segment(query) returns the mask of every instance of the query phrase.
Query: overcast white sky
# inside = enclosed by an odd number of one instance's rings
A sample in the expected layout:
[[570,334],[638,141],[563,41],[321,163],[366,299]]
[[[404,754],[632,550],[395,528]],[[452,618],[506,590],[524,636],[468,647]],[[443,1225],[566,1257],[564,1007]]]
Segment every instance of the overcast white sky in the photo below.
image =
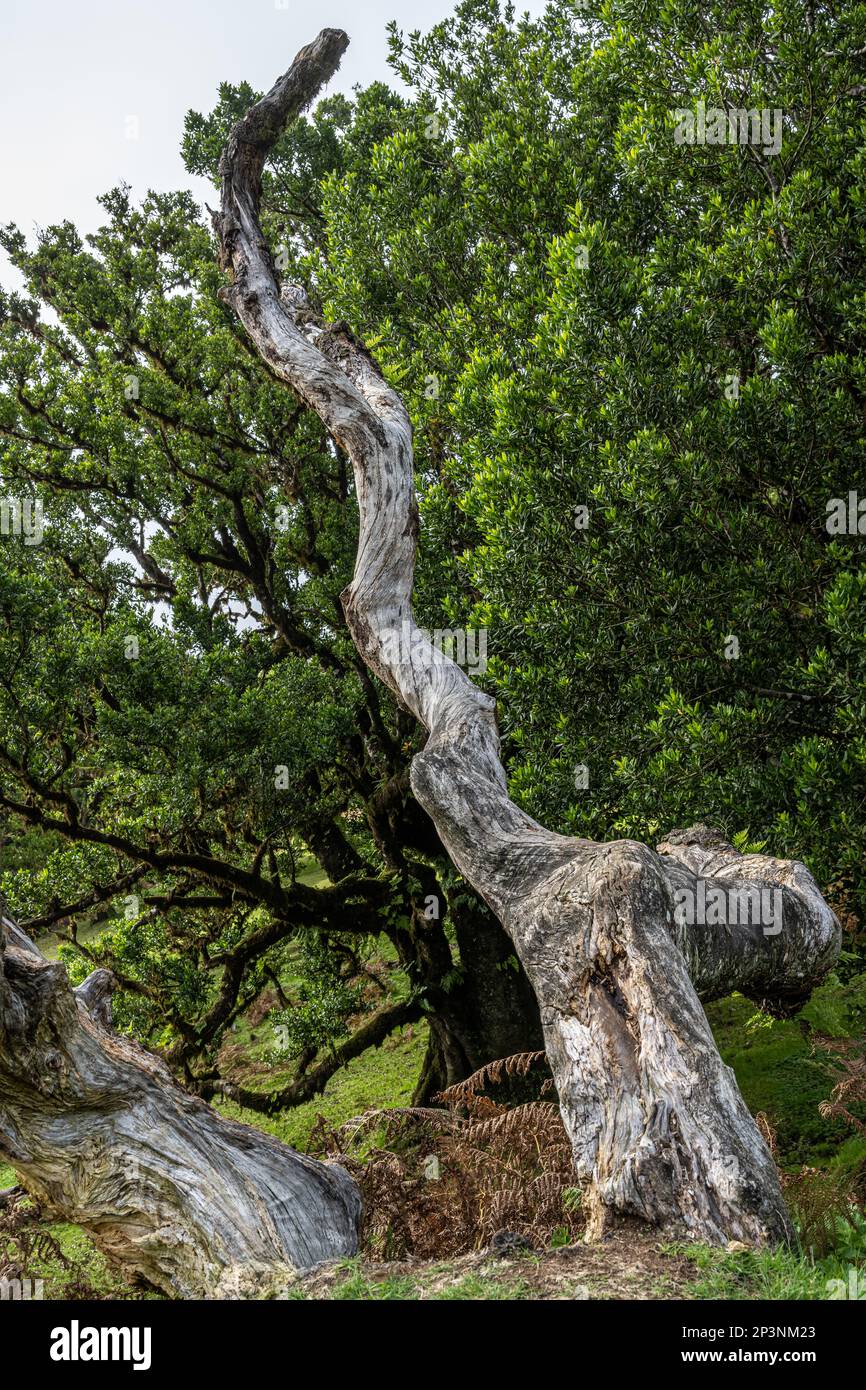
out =
[[[323,27],[343,27],[352,42],[331,90],[346,90],[377,78],[388,79],[385,25],[393,17],[403,30],[426,29],[454,9],[450,0],[237,0],[0,0],[0,223],[15,221],[30,238],[34,229],[69,218],[84,232],[95,230],[102,216],[95,197],[124,179],[139,197],[146,191],[191,187],[202,202],[210,194],[205,182],[186,175],[178,150],[187,109],[210,110],[220,81],[248,81],[257,89],[267,89],[299,49]],[[18,281],[0,252],[0,281],[9,287]],[[545,0],[523,0],[516,9],[541,13]]]

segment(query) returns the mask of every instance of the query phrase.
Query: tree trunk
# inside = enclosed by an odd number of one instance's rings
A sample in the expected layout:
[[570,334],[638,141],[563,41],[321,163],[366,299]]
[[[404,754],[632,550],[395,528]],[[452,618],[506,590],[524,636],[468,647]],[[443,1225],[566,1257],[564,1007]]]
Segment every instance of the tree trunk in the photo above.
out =
[[[791,1230],[772,1159],[717,1049],[679,946],[671,882],[685,869],[681,861],[627,840],[599,845],[547,831],[510,802],[500,758],[494,703],[415,626],[411,605],[418,520],[414,494],[411,427],[404,403],[345,325],[323,326],[301,288],[279,284],[258,222],[262,164],[286,122],[307,105],[336,69],[349,40],[340,30],[324,30],[234,129],[222,157],[222,210],[214,219],[232,284],[224,291],[263,359],[320,417],[353,466],[361,516],[355,576],[342,598],[349,629],[366,664],[429,731],[428,741],[412,765],[412,791],[431,817],[456,867],[483,897],[509,934],[538,999],[547,1047],[593,1236],[618,1218],[647,1220],[663,1230],[709,1241],[775,1242]],[[805,868],[783,866],[804,918],[835,936],[837,928]],[[717,934],[699,933],[689,942],[696,974],[704,968],[702,950],[721,951]],[[725,865],[730,884],[753,867],[736,856]],[[833,946],[825,944],[817,954],[828,959]],[[762,949],[763,937],[741,953]]]
[[[518,1053],[544,1050],[544,1041],[537,999],[507,935],[482,900],[466,892],[464,885],[460,903],[449,902],[449,914],[459,951],[460,979],[433,992],[428,1053],[412,1102],[419,1105],[429,1104],[438,1092],[460,1081],[489,1063]],[[496,1099],[525,1100],[536,1094],[542,1079],[535,1072],[529,1077],[505,1077],[497,1088]]]
[[84,1227],[107,1255],[169,1294],[190,1298],[263,1297],[287,1287],[294,1271],[356,1251],[361,1198],[354,1182],[341,1167],[315,1161],[257,1130],[223,1119],[206,1104],[182,1090],[161,1061],[110,1027],[111,972],[99,970],[73,991],[63,965],[49,963],[23,933],[3,918],[0,934],[0,1159],[11,1165],[26,1189],[51,1211]]

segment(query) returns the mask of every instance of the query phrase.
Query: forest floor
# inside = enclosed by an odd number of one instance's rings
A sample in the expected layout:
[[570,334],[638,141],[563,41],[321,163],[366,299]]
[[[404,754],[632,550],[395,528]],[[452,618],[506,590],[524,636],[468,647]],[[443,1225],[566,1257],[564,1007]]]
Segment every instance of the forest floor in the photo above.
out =
[[[665,1244],[648,1236],[619,1231],[599,1244],[574,1243],[574,1231],[557,1230],[548,1248],[496,1255],[487,1250],[433,1259],[352,1260],[324,1267],[299,1280],[288,1296],[294,1299],[749,1299],[827,1299],[829,1281],[845,1276],[849,1266],[866,1266],[866,1219],[862,1214],[866,1135],[818,1112],[838,1076],[819,1040],[860,1037],[866,1033],[866,975],[850,968],[823,985],[795,1018],[774,1021],[738,994],[710,1005],[707,1011],[721,1054],[733,1069],[751,1112],[762,1112],[776,1136],[777,1158],[796,1201],[798,1176],[808,1175],[807,1190],[821,1194],[814,1177],[849,1189],[861,1214],[852,1228],[846,1220],[841,1243],[835,1230],[838,1201],[803,1214],[800,1251],[761,1252]],[[426,1024],[403,1028],[334,1075],[323,1092],[305,1105],[267,1118],[222,1101],[220,1112],[266,1129],[294,1147],[306,1151],[320,1116],[331,1129],[368,1110],[409,1106],[426,1047]],[[62,1222],[39,1222],[28,1262],[29,1273],[45,1280],[45,1298],[122,1299],[153,1297],[126,1284],[77,1226]],[[294,1063],[275,1050],[274,1030],[266,1009],[258,1005],[237,1022],[222,1046],[221,1069],[234,1081],[266,1090],[290,1080]],[[389,993],[402,987],[386,951],[378,962]],[[14,1173],[0,1165],[0,1188],[14,1183]],[[281,983],[290,991],[296,982],[288,977]]]
[[319,1299],[484,1300],[687,1299],[695,1296],[696,1270],[693,1262],[672,1250],[668,1252],[654,1240],[619,1234],[599,1245],[575,1244],[559,1249],[500,1255],[488,1251],[469,1254],[445,1261],[422,1262],[414,1260],[380,1263],[351,1261],[325,1266],[302,1279],[292,1297]]
[[292,1297],[318,1299],[350,1299],[471,1300],[676,1299],[692,1297],[696,1278],[695,1265],[677,1252],[666,1253],[657,1241],[619,1234],[596,1246],[579,1243],[558,1249],[503,1255],[480,1251],[444,1261],[423,1262],[415,1260],[380,1263],[350,1261],[324,1266],[302,1279]]
[[[359,1258],[326,1264],[303,1276],[285,1293],[288,1300],[453,1301],[562,1301],[566,1300],[671,1301],[827,1300],[835,1284],[850,1284],[847,1266],[836,1260],[810,1260],[791,1250],[759,1251],[738,1247],[720,1250],[698,1245],[661,1243],[657,1238],[620,1230],[597,1244],[578,1242],[556,1249],[519,1250],[503,1254],[490,1249],[441,1260],[375,1261]],[[163,1296],[126,1283],[77,1226],[57,1222],[38,1225],[37,1239],[42,1238],[28,1261],[29,1276],[43,1279],[45,1300],[149,1300]]]

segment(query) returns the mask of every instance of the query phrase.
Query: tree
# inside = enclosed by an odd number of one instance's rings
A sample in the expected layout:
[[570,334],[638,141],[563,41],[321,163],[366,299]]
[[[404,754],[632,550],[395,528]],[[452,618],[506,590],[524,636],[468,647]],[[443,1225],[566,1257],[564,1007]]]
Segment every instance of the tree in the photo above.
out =
[[[119,982],[116,1019],[156,1045],[187,1083],[209,1098],[227,1088],[217,1056],[224,1033],[275,977],[289,942],[305,941],[309,993],[327,1003],[332,1026],[298,1049],[297,1074],[280,1090],[239,1096],[251,1108],[275,1110],[315,1095],[345,1059],[425,1014],[430,1018],[430,1050],[419,1099],[496,1057],[540,1043],[537,1007],[503,932],[483,904],[444,867],[445,853],[410,794],[406,772],[411,723],[370,680],[345,631],[338,595],[350,572],[351,537],[346,461],[328,448],[317,421],[286,399],[249,351],[218,300],[210,240],[188,196],[150,196],[138,210],[122,188],[104,199],[110,220],[87,249],[69,224],[47,230],[32,253],[14,228],[3,240],[36,298],[1,301],[3,481],[10,494],[46,505],[47,545],[5,545],[3,559],[2,805],[9,834],[2,883],[11,907],[31,934],[103,910],[110,926],[94,944],[78,933],[66,956],[78,981],[95,966],[110,968]],[[406,975],[410,1001],[387,999],[351,1034],[344,1017],[357,1012],[364,951],[379,935],[387,936]],[[297,857],[312,854],[331,884],[316,892],[296,876]],[[56,327],[40,320],[40,301],[58,317]],[[338,1043],[312,1067],[318,1042]],[[367,148],[363,110],[356,146]]]
[[[310,439],[304,489],[318,497],[319,480],[344,519],[351,488],[340,442],[331,451],[308,413],[272,379],[288,380],[313,409],[309,383],[296,362],[280,359],[263,371],[230,327],[230,319],[206,299],[190,307],[205,318],[203,334],[188,332],[183,277],[163,305],[148,267],[163,264],[165,206],[138,225],[124,212],[120,235],[106,237],[114,275],[102,274],[98,258],[81,255],[70,230],[49,236],[32,260],[13,234],[10,244],[39,291],[55,292],[66,335],[37,322],[27,304],[11,303],[8,324],[13,347],[9,396],[3,402],[16,476],[37,481],[48,457],[56,491],[79,497],[90,488],[126,506],[124,529],[110,534],[125,550],[129,545],[129,513],[160,518],[160,431],[127,430],[126,420],[151,419],[135,399],[112,411],[105,390],[85,445],[58,430],[46,381],[56,389],[62,377],[63,425],[85,418],[119,341],[130,357],[125,366],[153,370],[154,400],[160,411],[162,392],[178,386],[174,345],[179,340],[197,370],[180,378],[181,409],[165,425],[173,465],[166,547],[137,542],[154,595],[175,585],[171,631],[152,637],[150,622],[143,633],[161,664],[128,695],[127,667],[112,669],[109,694],[122,690],[120,733],[143,717],[151,729],[166,720],[159,780],[116,786],[108,756],[96,782],[81,774],[111,724],[97,680],[94,721],[91,688],[94,647],[77,663],[78,642],[65,637],[57,557],[17,555],[24,573],[8,586],[20,608],[12,633],[26,632],[20,614],[52,613],[51,637],[36,654],[30,632],[10,653],[9,707],[20,744],[12,745],[11,782],[24,788],[5,807],[11,818],[39,825],[51,843],[98,844],[119,856],[109,871],[84,857],[63,859],[68,883],[81,873],[107,896],[127,888],[126,873],[152,876],[171,932],[153,944],[153,960],[167,939],[179,945],[173,964],[193,997],[210,967],[190,970],[187,957],[197,963],[201,928],[191,931],[176,905],[184,900],[208,936],[200,957],[215,959],[217,971],[229,960],[241,967],[214,1008],[206,998],[203,1013],[211,1032],[190,1026],[188,999],[181,1009],[176,984],[167,990],[183,1055],[174,1051],[202,1095],[221,1089],[195,1061],[250,994],[234,988],[239,978],[254,991],[261,982],[248,967],[307,916],[343,931],[359,903],[379,911],[380,893],[393,905],[393,878],[384,884],[364,853],[357,873],[335,883],[335,893],[310,901],[291,877],[291,846],[276,838],[241,776],[241,791],[216,785],[201,769],[219,768],[242,731],[242,748],[252,758],[268,740],[262,737],[262,709],[247,699],[262,666],[261,647],[250,656],[249,641],[221,620],[230,604],[211,612],[211,596],[230,574],[230,596],[262,606],[265,628],[279,632],[249,570],[266,511],[248,504],[248,477],[262,472],[267,504],[285,484],[286,430]],[[406,382],[421,424],[418,451],[426,522],[438,542],[421,586],[422,603],[441,593],[471,595],[485,617],[481,591],[473,585],[473,568],[489,578],[515,661],[506,647],[488,681],[503,690],[511,682],[523,717],[523,739],[511,716],[505,729],[513,762],[531,730],[530,765],[537,771],[551,747],[568,751],[562,735],[563,670],[549,683],[541,650],[529,634],[540,605],[533,599],[533,575],[543,582],[542,596],[550,603],[563,565],[551,563],[549,536],[564,561],[571,551],[557,527],[564,516],[572,540],[570,473],[563,491],[553,462],[561,452],[595,486],[614,488],[596,467],[585,442],[606,418],[606,395],[600,383],[585,407],[586,435],[575,383],[612,370],[600,326],[609,323],[612,304],[581,304],[580,334],[567,322],[570,357],[560,381],[554,374],[561,338],[556,328],[583,280],[575,281],[569,266],[574,240],[565,242],[567,275],[555,280],[552,310],[539,331],[539,314],[546,305],[550,237],[566,238],[569,232],[569,179],[582,177],[612,217],[624,209],[603,290],[609,295],[622,277],[616,258],[645,233],[645,217],[664,201],[659,187],[632,205],[627,175],[613,173],[621,146],[617,111],[605,113],[598,141],[584,139],[596,114],[587,103],[584,128],[561,120],[570,93],[569,63],[581,59],[580,77],[593,82],[594,101],[619,88],[604,64],[630,55],[564,26],[562,7],[555,7],[540,26],[519,25],[515,37],[489,4],[461,5],[453,27],[436,30],[427,47],[413,39],[409,76],[430,67],[443,85],[452,84],[455,112],[465,124],[460,140],[430,144],[436,123],[431,97],[401,115],[397,103],[374,104],[368,129],[375,134],[351,167],[337,167],[309,224],[316,230],[298,250],[298,209],[304,211],[307,185],[289,185],[291,201],[269,213],[266,222],[285,278],[305,279],[363,328],[388,365],[388,376]],[[421,643],[408,657],[384,660],[384,631],[359,631],[359,612],[350,613],[365,658],[398,699],[394,712],[386,696],[384,726],[395,731],[402,758],[394,781],[380,774],[377,787],[399,791],[399,806],[406,803],[406,743],[411,730],[400,701],[435,725],[412,781],[441,832],[432,845],[423,821],[410,811],[412,830],[390,805],[393,844],[412,844],[412,866],[442,874],[441,844],[503,917],[542,1002],[547,1041],[595,1228],[616,1212],[717,1239],[732,1234],[775,1239],[786,1228],[770,1162],[729,1077],[721,1066],[697,1000],[736,988],[783,1005],[806,992],[827,967],[837,946],[836,926],[802,867],[757,856],[744,857],[702,829],[669,838],[661,855],[623,841],[607,847],[549,835],[506,799],[489,702]],[[716,879],[728,889],[766,885],[784,894],[786,930],[783,940],[699,923],[687,930],[672,915],[674,899]],[[305,334],[338,361],[405,428],[401,404],[382,386],[377,373],[344,325],[324,331],[301,293],[286,290],[287,319],[278,321],[294,351]],[[655,688],[644,672],[624,681],[632,653],[625,648],[613,676],[591,685],[576,709],[600,741],[609,726],[612,747],[620,738],[633,699],[636,736]],[[75,505],[64,519],[65,535],[77,538],[60,553],[78,593],[75,634],[80,640],[88,605],[100,636],[115,618],[112,586],[101,583],[108,547],[81,569],[94,533],[82,529]],[[328,665],[322,627],[339,611],[334,600],[347,572],[323,590],[304,586],[313,570],[308,539],[300,525],[295,545],[308,546],[267,571],[267,587],[280,586],[285,574],[304,575],[303,597],[315,598],[309,623],[290,583],[290,624]],[[290,681],[282,651],[267,711],[284,743],[288,704],[316,706],[316,678],[293,667]],[[345,729],[320,729],[316,717],[298,763],[322,779],[335,755],[345,760]],[[649,567],[629,553],[627,517],[603,556],[622,592]],[[235,95],[226,93],[215,125],[190,120],[189,144],[211,159]],[[365,536],[380,522],[412,522],[408,458],[403,454],[397,474],[406,511],[370,516],[369,498],[363,497]],[[165,778],[189,711],[202,705],[207,737],[182,743],[181,778]],[[604,651],[611,632],[600,598],[579,630],[582,651],[592,640]],[[194,229],[197,252],[178,252],[181,274],[206,284],[207,244]],[[406,604],[411,592],[412,535],[399,536],[398,594]],[[466,715],[466,745],[432,696],[449,691]],[[323,134],[296,124],[302,133],[285,166],[296,173]],[[224,412],[218,385],[239,373],[244,407]],[[368,426],[380,447],[375,420],[355,392],[354,446]],[[516,437],[527,440],[519,460],[505,454],[510,482],[501,476],[489,444],[512,449]],[[593,833],[632,830],[626,813],[611,825],[609,806],[602,800]],[[159,326],[155,368],[131,335]],[[345,844],[344,802],[322,801],[325,829],[334,820]],[[158,436],[154,476],[137,477],[142,446]],[[341,394],[347,387],[328,359],[305,356]],[[138,837],[103,843],[117,819],[128,817]],[[347,641],[339,657],[366,692],[364,665],[354,660]],[[121,462],[122,487],[107,468],[99,475],[106,442]],[[541,427],[561,394],[565,402],[559,426],[550,436]],[[300,820],[304,799],[279,826],[308,839]],[[663,566],[665,529],[644,531]],[[514,783],[524,801],[536,794],[521,766]],[[70,741],[52,738],[58,726],[74,731],[73,762],[66,762]],[[614,445],[624,447],[632,427],[624,411]],[[265,448],[252,424],[259,408],[266,414]],[[174,219],[177,246],[189,217],[182,207]],[[595,905],[594,932],[581,933],[590,899]],[[565,899],[550,899],[551,876],[559,875]],[[128,937],[134,951],[148,938],[141,925]],[[148,819],[153,789],[158,785],[160,816]],[[519,97],[519,110],[502,105],[503,88]],[[359,571],[359,591],[367,601],[371,576]],[[536,490],[551,501],[543,516],[533,502]],[[207,902],[214,882],[223,885],[223,901]],[[464,931],[468,953],[477,937],[474,921]],[[679,584],[683,558],[673,554],[671,573]],[[340,561],[348,557],[348,532],[340,530]],[[596,549],[579,562],[591,578]],[[535,518],[535,529],[520,524],[522,506]],[[402,881],[396,901],[411,913]],[[348,724],[365,701],[349,701]],[[148,584],[140,573],[125,581],[133,588]],[[244,840],[252,800],[252,845]],[[412,382],[424,383],[434,370],[430,396]],[[86,338],[83,363],[73,328]],[[521,622],[509,624],[508,595]],[[20,431],[22,412],[38,430]],[[586,165],[576,162],[576,150],[587,147]],[[266,556],[273,553],[269,539],[258,541]],[[253,446],[253,464],[237,440]],[[137,492],[132,508],[125,499],[130,486]],[[113,636],[125,635],[125,613]],[[47,708],[32,691],[47,691]],[[479,755],[485,775],[475,784]],[[367,467],[356,447],[353,464]],[[104,526],[105,504],[100,500],[99,525]]]
[[[467,0],[428,34],[392,35],[392,60],[419,113],[377,146],[375,160],[329,180],[324,204],[328,253],[316,284],[329,316],[352,322],[410,404],[425,538],[419,581],[422,614],[430,569],[443,570],[463,622],[489,631],[485,689],[496,697],[511,795],[532,816],[568,834],[656,840],[672,826],[708,819],[736,843],[804,857],[823,886],[845,879],[863,915],[864,757],[862,726],[864,576],[862,535],[848,523],[848,494],[863,498],[863,138],[863,7],[782,3],[723,5],[552,5],[536,20],[488,0]],[[767,142],[677,143],[677,109],[696,111],[717,109],[766,113]]]
[[[745,1238],[760,1243],[782,1239],[790,1230],[773,1161],[718,1053],[673,934],[669,872],[663,858],[630,841],[598,846],[545,831],[509,800],[492,703],[415,625],[411,604],[418,525],[409,413],[375,361],[344,325],[323,325],[302,288],[279,281],[258,222],[262,168],[275,137],[334,72],[349,41],[342,31],[325,29],[235,128],[222,156],[222,210],[214,219],[233,284],[224,292],[267,365],[320,417],[353,462],[360,513],[360,534],[354,579],[342,596],[348,626],[367,664],[425,726],[429,739],[412,764],[412,785],[458,868],[494,909],[514,943],[539,1001],[548,1054],[589,1210],[589,1230],[597,1234],[612,1217],[637,1217],[705,1239]],[[699,835],[666,846],[677,881],[684,875],[694,895],[701,877],[723,878],[742,893],[770,885],[787,899],[789,929],[823,965],[839,950],[839,926],[804,866],[738,854]],[[696,953],[697,971],[716,976],[716,960],[728,954],[726,922],[702,934]]]
[[355,1253],[361,1199],[354,1181],[341,1166],[312,1160],[263,1133],[225,1119],[177,1085],[160,1059],[111,1029],[112,975],[100,969],[73,992],[63,966],[48,962],[26,936],[4,917],[0,923],[0,1156],[14,1167],[29,1191],[50,1210],[84,1225],[107,1255],[167,1293],[189,1298],[272,1296],[287,1285],[296,1270],[326,1259]]

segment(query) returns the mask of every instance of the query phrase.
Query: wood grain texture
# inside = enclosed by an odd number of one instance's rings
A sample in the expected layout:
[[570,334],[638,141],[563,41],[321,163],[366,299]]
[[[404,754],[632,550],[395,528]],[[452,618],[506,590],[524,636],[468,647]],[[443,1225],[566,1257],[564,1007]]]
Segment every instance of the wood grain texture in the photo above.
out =
[[211,1107],[182,1089],[159,1058],[111,1029],[110,999],[113,981],[109,971],[98,970],[73,991],[64,965],[47,961],[25,934],[4,918],[0,932],[0,1160],[11,1165],[24,1186],[50,1213],[82,1225],[107,1255],[168,1294],[188,1298],[264,1297],[286,1288],[296,1271],[356,1251],[361,1202],[356,1184],[342,1168],[301,1155],[265,1133],[220,1117]]

